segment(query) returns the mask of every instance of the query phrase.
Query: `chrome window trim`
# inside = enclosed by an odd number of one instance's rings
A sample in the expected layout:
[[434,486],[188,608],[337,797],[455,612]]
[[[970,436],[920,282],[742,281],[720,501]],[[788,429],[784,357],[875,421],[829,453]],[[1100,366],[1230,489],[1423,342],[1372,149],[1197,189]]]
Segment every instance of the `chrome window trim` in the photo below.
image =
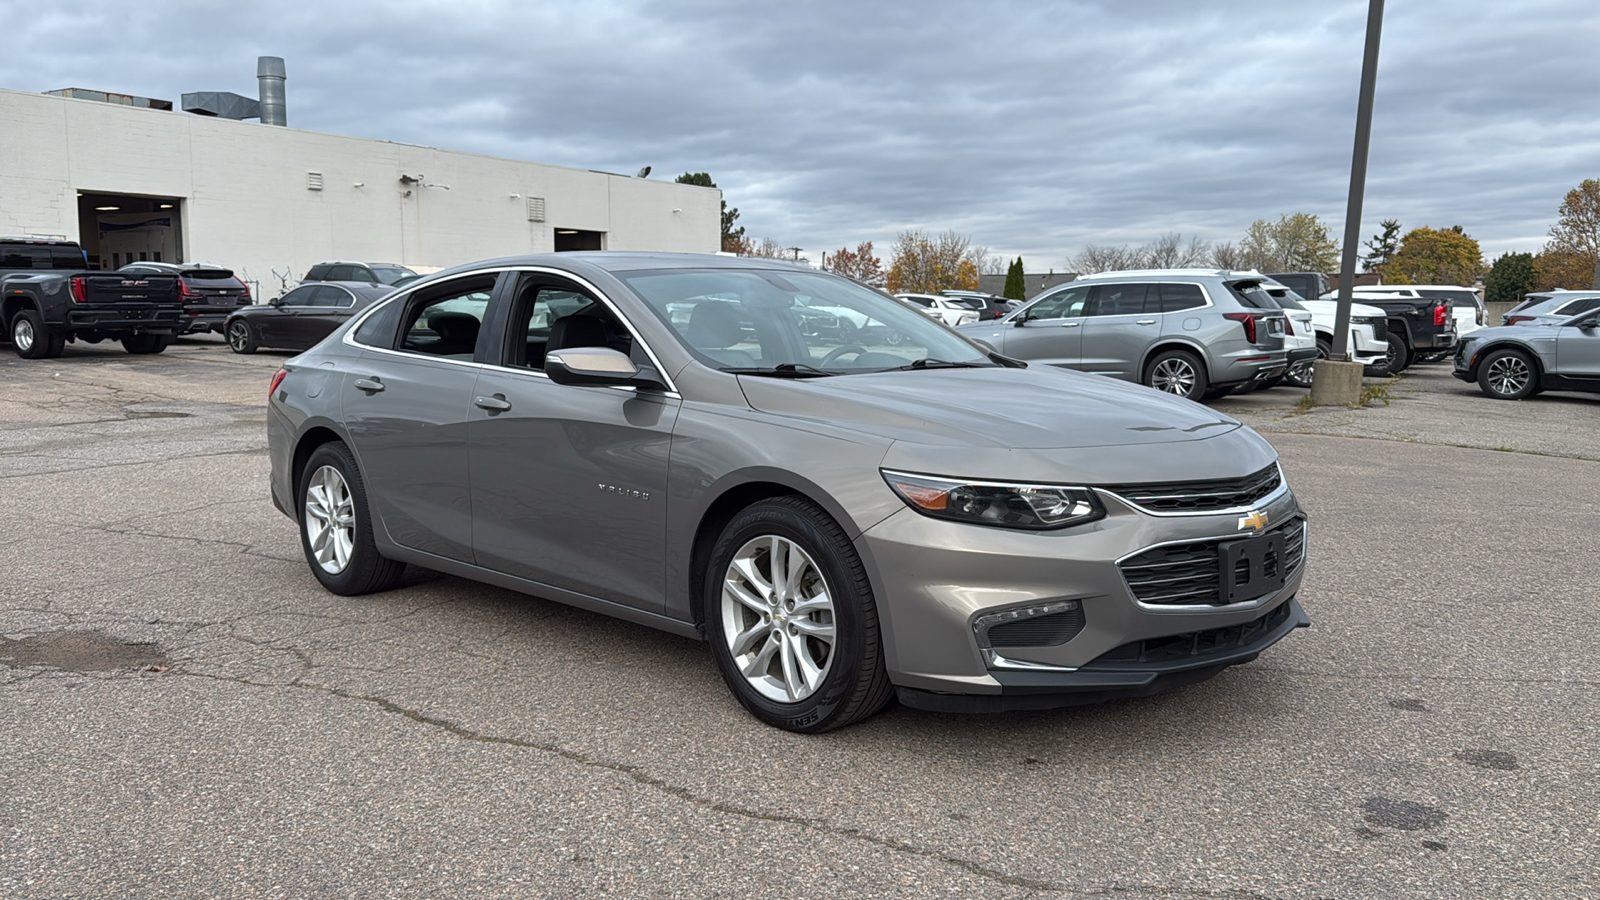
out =
[[[1278,472],[1280,484],[1273,492],[1247,505],[1215,510],[1167,512],[1151,510],[1136,503],[1109,489],[1097,487],[1091,488],[1098,493],[1114,498],[1123,504],[1143,514],[1161,518],[1198,517],[1225,515],[1233,515],[1250,512],[1277,501],[1290,491],[1281,466],[1281,462],[1274,462]],[[1210,538],[1197,538],[1194,540],[1207,540]],[[1180,541],[1176,543],[1188,543],[1193,541]]]
[[[1036,321],[1053,321],[1065,319],[1109,318],[1115,316],[1150,315],[1170,315],[1196,313],[1203,310],[1216,308],[1216,304],[1205,282],[1182,279],[1147,279],[1129,278],[1125,281],[1109,279],[1103,281],[1083,279],[1058,286],[1049,292],[1040,295],[1026,305],[996,321],[1010,322],[1047,297],[1066,292],[1074,287],[1091,287],[1102,284],[1129,284],[1142,283],[1148,285],[1170,284],[1191,285],[1199,287],[1206,302],[1203,306],[1151,313],[1120,313],[1101,316],[1092,316],[1088,315],[1042,318]],[[1085,310],[1088,308],[1086,297]]]
[[[1210,541],[1222,541],[1258,536],[1237,533],[1195,537],[1186,539],[1158,542],[1117,558],[1114,562],[1116,569],[1129,598],[1143,611],[1157,613],[1237,612],[1259,608],[1277,601],[1291,587],[1286,583],[1285,587],[1252,600],[1223,605],[1203,604],[1151,604],[1141,601],[1128,583],[1121,565],[1129,559],[1154,549]],[[1300,513],[1301,551],[1301,563],[1295,574],[1302,575],[1309,555],[1308,538],[1308,519]]]
[[[621,322],[645,353],[667,386],[665,393],[682,399],[675,382],[650,345],[642,339],[637,328],[607,295],[584,277],[568,271],[543,266],[513,265],[509,266],[495,266],[455,273],[449,279],[410,286],[373,304],[363,313],[354,319],[342,338],[342,342],[352,347],[409,358],[431,359],[460,364],[468,363],[410,352],[375,347],[354,341],[354,335],[368,316],[392,302],[406,302],[417,287],[432,287],[459,279],[491,273],[520,272],[552,275],[574,282],[589,292]],[[501,371],[537,373],[541,377],[549,378],[541,370],[472,361],[470,365],[481,370],[486,368]],[[613,389],[629,391],[638,389],[632,386],[613,386]]]

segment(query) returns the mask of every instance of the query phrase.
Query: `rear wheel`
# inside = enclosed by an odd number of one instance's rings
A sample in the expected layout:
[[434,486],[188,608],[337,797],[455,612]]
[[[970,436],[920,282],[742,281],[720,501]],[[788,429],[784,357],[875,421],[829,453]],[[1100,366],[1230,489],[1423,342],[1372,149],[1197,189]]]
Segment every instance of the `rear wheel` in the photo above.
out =
[[778,497],[749,506],[728,524],[713,549],[706,574],[704,602],[705,620],[716,661],[731,691],[750,713],[775,728],[815,734],[844,726],[873,714],[888,701],[891,689],[884,660],[874,597],[860,558],[840,526],[822,510],[800,497]]
[[1381,370],[1378,374],[1385,376],[1396,375],[1411,365],[1412,361],[1412,354],[1410,349],[1403,339],[1396,334],[1392,332],[1387,335],[1387,346],[1384,360],[1376,367]]
[[1291,365],[1285,374],[1284,379],[1290,385],[1301,388],[1310,388],[1313,382],[1316,360],[1331,358],[1331,342],[1319,337],[1317,341],[1317,355],[1315,359],[1303,360]]
[[173,340],[173,336],[145,333],[128,335],[120,340],[127,353],[138,355],[158,354],[164,351]]
[[17,312],[11,323],[10,335],[14,348],[19,356],[26,359],[42,359],[58,357],[63,351],[65,340],[64,336],[48,328],[37,311],[28,309]]
[[1491,352],[1479,365],[1478,380],[1481,391],[1493,398],[1507,400],[1521,400],[1538,392],[1538,377],[1536,368],[1531,358],[1523,351],[1512,349],[1502,349]]
[[313,575],[329,591],[343,595],[354,595],[386,590],[394,585],[403,572],[405,564],[382,557],[375,547],[370,508],[359,468],[346,445],[336,441],[321,445],[310,455],[298,478],[298,511],[303,551]]
[[231,350],[236,353],[243,354],[249,354],[254,353],[258,345],[253,329],[248,322],[241,320],[235,320],[226,326],[226,340]]
[[1144,385],[1196,401],[1206,394],[1208,380],[1203,363],[1194,353],[1181,350],[1169,350],[1159,354],[1150,361],[1145,371]]

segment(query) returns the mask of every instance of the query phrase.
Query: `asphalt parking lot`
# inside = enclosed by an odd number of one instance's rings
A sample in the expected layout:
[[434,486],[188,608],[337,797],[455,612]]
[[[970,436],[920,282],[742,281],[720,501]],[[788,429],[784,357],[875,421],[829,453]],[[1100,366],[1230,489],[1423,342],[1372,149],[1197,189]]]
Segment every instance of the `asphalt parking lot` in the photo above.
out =
[[1312,522],[1304,604],[1314,622],[1253,663],[1160,697],[1043,713],[962,718],[895,708],[844,731],[806,738],[759,725],[731,699],[703,645],[522,595],[413,569],[397,591],[348,599],[325,593],[305,569],[294,526],[269,504],[263,406],[268,378],[287,353],[234,356],[215,337],[187,338],[158,357],[129,357],[115,344],[71,345],[61,359],[25,362],[0,349],[0,870],[0,897],[774,895],[1186,898],[1600,897],[1600,709],[1594,607],[1600,596],[1600,397],[1553,393],[1523,403],[1492,402],[1436,365],[1408,371],[1387,407],[1301,411],[1286,388],[1218,402],[1270,437]]

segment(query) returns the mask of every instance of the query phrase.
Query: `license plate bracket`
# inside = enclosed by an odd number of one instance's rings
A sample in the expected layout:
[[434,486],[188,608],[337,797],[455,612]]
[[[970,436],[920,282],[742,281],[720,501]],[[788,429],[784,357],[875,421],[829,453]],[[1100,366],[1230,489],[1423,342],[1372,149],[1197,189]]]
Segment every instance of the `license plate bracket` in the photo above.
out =
[[1273,534],[1225,542],[1219,546],[1220,596],[1225,604],[1247,602],[1281,589],[1285,582],[1287,557],[1283,535]]

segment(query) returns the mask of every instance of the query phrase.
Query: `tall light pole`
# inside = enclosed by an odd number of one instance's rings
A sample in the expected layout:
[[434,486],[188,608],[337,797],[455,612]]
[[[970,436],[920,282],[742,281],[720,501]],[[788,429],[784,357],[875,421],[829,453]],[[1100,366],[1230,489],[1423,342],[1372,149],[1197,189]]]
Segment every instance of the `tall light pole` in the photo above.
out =
[[1319,374],[1325,370],[1330,377],[1317,380],[1327,384],[1323,392],[1314,391],[1313,403],[1352,403],[1359,397],[1360,367],[1348,358],[1349,323],[1355,274],[1361,230],[1361,222],[1383,11],[1383,0],[1369,0],[1369,6],[1351,173],[1337,301],[1335,331],[1331,355],[1334,366],[1319,366]]

